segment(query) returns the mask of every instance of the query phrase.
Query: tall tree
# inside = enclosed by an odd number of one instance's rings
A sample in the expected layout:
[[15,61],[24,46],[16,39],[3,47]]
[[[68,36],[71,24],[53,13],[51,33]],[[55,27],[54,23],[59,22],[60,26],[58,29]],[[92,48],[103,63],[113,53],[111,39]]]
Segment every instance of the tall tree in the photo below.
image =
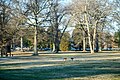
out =
[[114,7],[113,5],[114,9],[113,14],[113,18],[115,22],[116,23],[118,23],[116,25],[118,28],[117,34],[118,36],[117,35],[118,39],[118,47],[120,47],[120,0],[115,0],[113,1],[114,3]]
[[[53,33],[52,36],[53,34],[53,52],[58,53],[60,45],[60,41],[64,33],[68,26],[70,19],[68,15],[67,17],[68,12],[67,8],[60,3],[60,1],[63,1],[61,0],[48,0],[50,1],[49,5],[50,3],[50,20],[52,21],[50,21],[53,31],[52,29]],[[60,27],[63,27],[61,28],[62,30],[62,31],[61,33]],[[59,37],[59,33],[60,31],[60,35]]]
[[13,36],[13,35],[15,32],[16,28],[15,27],[11,25],[11,22],[14,18],[13,17],[14,14],[13,9],[12,7],[13,3],[11,3],[11,0],[5,1],[7,0],[0,0],[0,37],[1,35],[0,40],[0,44],[2,45],[6,44],[7,40],[12,40]]
[[45,12],[46,14],[46,9],[47,5],[46,7],[47,1],[48,0],[28,0],[27,4],[26,2],[27,10],[27,14],[28,14],[26,18],[27,18],[28,21],[27,22],[29,25],[34,27],[34,51],[33,55],[38,55],[37,45],[38,43],[38,38],[37,37],[38,33],[38,29],[42,24],[44,21],[44,20],[46,17]]
[[103,22],[105,21],[103,20],[107,20],[107,19],[110,14],[111,9],[112,11],[111,6],[110,4],[109,6],[109,1],[105,0],[104,1],[102,0],[79,0],[79,1],[77,0],[72,1],[75,3],[71,6],[73,6],[73,11],[72,11],[74,15],[72,16],[75,16],[77,22],[79,22],[76,24],[80,23],[78,24],[83,26],[83,30],[85,31],[87,30],[88,39],[89,41],[89,45],[91,53],[94,53],[96,38],[97,34],[96,34],[98,29],[100,29],[98,28],[102,26],[97,25]]
[[114,6],[113,17],[115,21],[116,21],[119,26],[120,24],[120,0],[115,0],[113,1],[114,5],[113,8]]
[[12,19],[10,21],[12,27],[14,27],[13,32],[14,30],[13,37],[13,48],[15,51],[15,37],[16,39],[19,35],[21,38],[21,51],[23,51],[22,49],[23,47],[23,43],[22,45],[23,41],[22,43],[23,40],[22,39],[24,35],[23,33],[25,33],[25,32],[21,30],[25,30],[23,29],[28,26],[25,25],[26,20],[26,16],[25,18],[26,12],[27,10],[25,8],[24,1],[22,0],[11,0],[11,3],[15,5],[13,5],[11,6],[13,10],[12,11]]

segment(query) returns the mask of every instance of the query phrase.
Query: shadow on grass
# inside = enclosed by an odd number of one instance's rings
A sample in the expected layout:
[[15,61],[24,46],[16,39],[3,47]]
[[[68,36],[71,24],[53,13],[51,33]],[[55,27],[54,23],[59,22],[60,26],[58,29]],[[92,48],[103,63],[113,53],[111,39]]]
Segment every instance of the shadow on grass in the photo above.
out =
[[[62,79],[69,78],[82,77],[86,77],[99,75],[110,74],[115,74],[120,75],[120,64],[119,62],[111,61],[107,61],[100,63],[101,62],[96,63],[92,62],[85,63],[85,62],[80,63],[79,60],[76,64],[72,64],[75,62],[70,61],[72,62],[64,62],[56,63],[58,62],[43,63],[46,64],[61,64],[56,66],[55,66],[33,67],[25,69],[0,69],[0,80],[48,80],[53,79],[51,80]],[[24,63],[16,64],[14,64],[13,68],[16,65],[22,65],[24,66],[26,64],[27,65],[30,63],[28,62]],[[31,65],[35,65],[40,63],[33,62],[34,63]],[[12,64],[10,64],[6,64],[3,66],[8,66]],[[1,64],[0,66],[2,66]]]

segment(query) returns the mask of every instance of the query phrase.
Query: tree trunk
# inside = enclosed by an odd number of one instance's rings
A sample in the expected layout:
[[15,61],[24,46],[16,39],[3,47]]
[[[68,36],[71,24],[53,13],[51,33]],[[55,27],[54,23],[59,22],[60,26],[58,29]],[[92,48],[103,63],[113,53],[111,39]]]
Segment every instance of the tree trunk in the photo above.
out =
[[57,20],[58,22],[57,17],[57,15],[55,20],[54,27],[55,28],[54,35],[54,40],[55,48],[54,53],[58,53],[59,49],[59,44],[60,44],[59,40],[58,31],[59,33],[58,26]]
[[92,45],[93,51],[95,49],[95,45],[96,39],[96,28],[95,26],[94,31],[93,38]]
[[86,50],[86,44],[85,41],[86,43],[85,36],[85,32],[83,30],[83,52],[87,51]]
[[55,44],[55,53],[58,53],[59,51],[59,44],[60,46],[59,42]]
[[55,52],[55,43],[53,43],[52,48],[53,46],[52,52]]
[[94,52],[91,41],[90,33],[88,33],[88,37],[90,49],[90,50],[93,55]]
[[98,40],[99,39],[98,45],[99,43],[99,51],[102,51],[102,42],[101,38],[102,34],[100,33]]
[[[92,44],[91,41],[92,43],[91,38],[91,37],[90,33],[88,20],[87,16],[87,12],[85,15],[85,19],[87,30],[89,43],[91,54],[95,53],[94,52],[94,48],[93,50]],[[85,12],[86,10],[86,5],[85,7]]]
[[96,50],[94,51],[98,52],[99,50],[99,42],[98,37],[98,33],[96,33]]
[[85,36],[83,39],[83,52],[87,51],[86,50],[85,41]]
[[60,46],[60,43],[57,37],[55,41],[53,44],[54,44],[53,47],[53,51],[54,53],[58,53],[60,49],[59,50]]
[[35,27],[34,40],[34,51],[33,56],[37,56],[38,55],[37,46],[37,27]]
[[118,46],[120,49],[120,29],[118,32]]
[[15,50],[15,37],[13,37],[13,39],[12,46],[14,52]]
[[21,51],[23,51],[23,37],[21,35]]

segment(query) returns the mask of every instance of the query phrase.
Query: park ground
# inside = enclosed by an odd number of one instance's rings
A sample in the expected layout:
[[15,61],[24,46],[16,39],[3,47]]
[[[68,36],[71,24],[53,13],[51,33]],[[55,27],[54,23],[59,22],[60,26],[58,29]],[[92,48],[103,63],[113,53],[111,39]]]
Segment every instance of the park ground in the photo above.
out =
[[[88,53],[76,52],[62,52],[58,54],[44,53],[40,53],[39,56],[31,56],[32,54],[30,53],[22,52],[13,52],[14,56],[13,57],[1,58],[0,59],[0,80],[120,80],[120,53],[110,52],[105,52],[92,54]],[[70,58],[74,58],[73,60]]]

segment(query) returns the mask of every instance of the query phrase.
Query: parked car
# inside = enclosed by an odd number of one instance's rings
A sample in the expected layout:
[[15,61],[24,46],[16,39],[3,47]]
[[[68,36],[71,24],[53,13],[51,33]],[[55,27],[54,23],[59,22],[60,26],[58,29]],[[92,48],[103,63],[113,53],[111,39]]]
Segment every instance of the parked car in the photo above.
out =
[[38,50],[43,51],[50,51],[52,49],[48,48],[41,48]]
[[22,49],[20,47],[16,47],[15,50],[20,51]]

